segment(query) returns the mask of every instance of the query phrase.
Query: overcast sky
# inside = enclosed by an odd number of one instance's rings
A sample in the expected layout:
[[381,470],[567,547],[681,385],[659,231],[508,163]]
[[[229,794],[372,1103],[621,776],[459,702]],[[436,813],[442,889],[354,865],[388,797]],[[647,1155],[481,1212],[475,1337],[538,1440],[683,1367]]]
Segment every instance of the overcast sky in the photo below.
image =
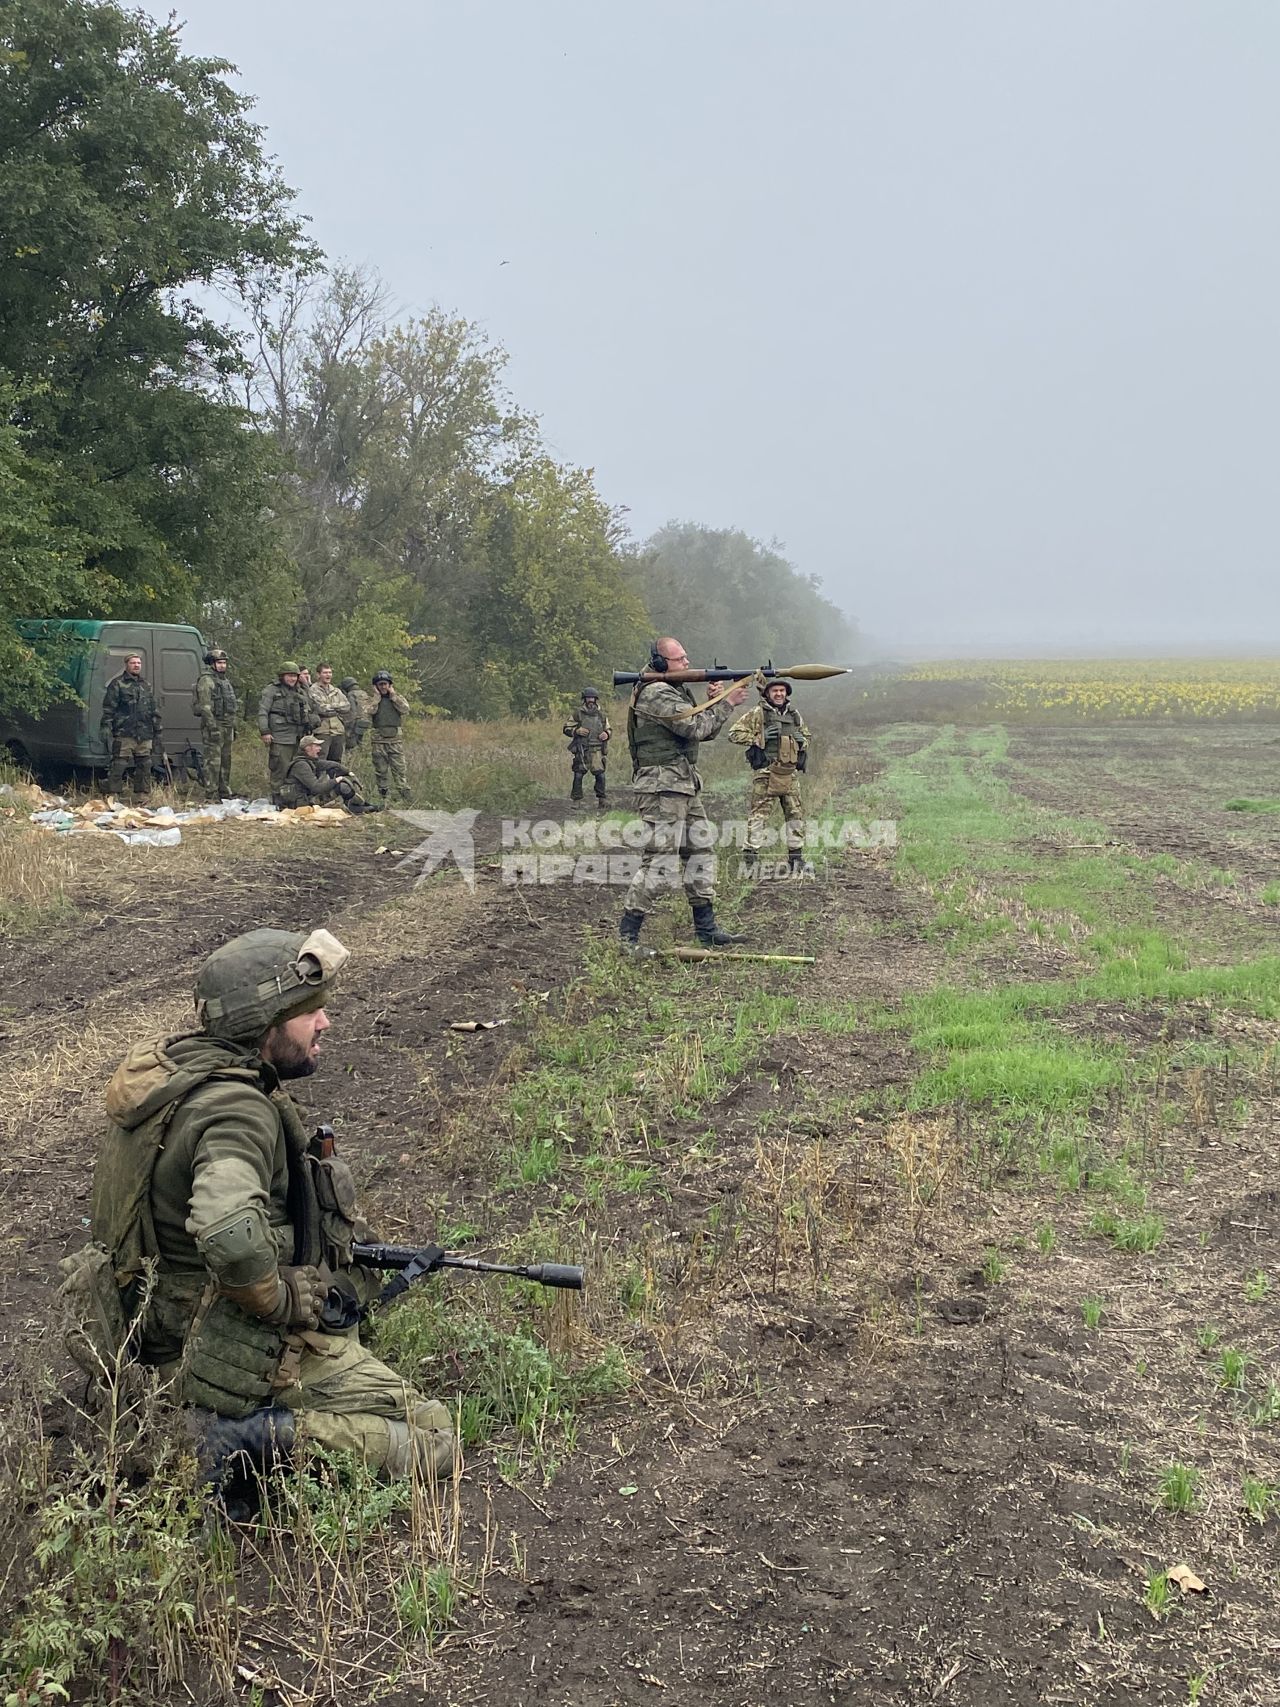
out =
[[1247,647],[1279,652],[1280,290],[1280,4],[1253,0],[458,0],[188,0],[186,47],[232,59],[325,251],[378,266],[405,313],[436,303],[476,320],[510,352],[509,383],[562,459],[594,467],[604,497],[627,508],[637,537],[676,517],[773,538],[865,627],[888,643]]

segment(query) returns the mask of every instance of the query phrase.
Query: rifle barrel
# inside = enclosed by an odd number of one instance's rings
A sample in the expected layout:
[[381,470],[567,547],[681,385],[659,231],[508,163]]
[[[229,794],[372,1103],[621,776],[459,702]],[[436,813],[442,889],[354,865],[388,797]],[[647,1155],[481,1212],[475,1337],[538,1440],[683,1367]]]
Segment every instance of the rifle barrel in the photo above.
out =
[[[525,1265],[515,1265],[487,1262],[480,1259],[445,1253],[437,1258],[433,1266],[468,1270],[472,1272],[510,1275],[553,1288],[583,1290],[585,1277],[580,1266],[547,1262]],[[420,1255],[420,1248],[357,1242],[352,1249],[355,1260],[368,1266],[394,1271],[404,1270]]]

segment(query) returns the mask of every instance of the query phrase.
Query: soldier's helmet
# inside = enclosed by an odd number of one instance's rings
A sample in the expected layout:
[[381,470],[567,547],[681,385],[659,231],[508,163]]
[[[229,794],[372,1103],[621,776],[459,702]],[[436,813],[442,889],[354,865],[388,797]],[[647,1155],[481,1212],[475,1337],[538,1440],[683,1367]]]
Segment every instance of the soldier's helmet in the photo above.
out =
[[217,648],[212,648],[204,654],[204,662],[211,666],[218,662],[229,662],[228,656],[224,650]]
[[301,675],[301,667],[296,661],[285,661],[280,667],[278,674],[282,677],[288,674]]
[[347,693],[358,685],[355,677],[348,676],[340,681],[340,690]]
[[329,931],[321,929],[307,933],[261,928],[236,937],[212,954],[198,974],[195,990],[196,1015],[205,1034],[230,1042],[255,1043],[274,1025],[324,1005],[336,977],[350,953]]
[[793,691],[791,683],[784,679],[766,678],[759,690],[762,696],[766,697],[771,690],[775,688],[783,689],[787,698],[791,697]]
[[381,682],[393,683],[393,679],[392,674],[386,670],[380,670],[375,672],[371,679],[371,685],[376,685]]
[[590,687],[581,689],[581,698],[583,702],[594,700],[598,702],[599,696],[596,690]]

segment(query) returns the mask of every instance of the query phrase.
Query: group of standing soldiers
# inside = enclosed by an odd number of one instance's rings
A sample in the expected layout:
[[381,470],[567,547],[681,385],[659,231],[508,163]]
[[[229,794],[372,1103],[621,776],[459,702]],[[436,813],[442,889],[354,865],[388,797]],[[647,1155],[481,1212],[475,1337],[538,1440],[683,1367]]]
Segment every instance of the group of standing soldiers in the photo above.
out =
[[258,734],[268,750],[269,776],[278,805],[299,805],[321,800],[336,792],[355,811],[364,803],[347,792],[357,781],[343,761],[347,753],[358,750],[367,731],[377,789],[384,803],[392,790],[401,802],[409,799],[402,726],[410,707],[395,687],[390,671],[379,670],[371,678],[372,695],[366,694],[351,676],[334,685],[332,666],[319,664],[314,683],[309,672],[291,660],[282,665],[276,680],[263,691],[258,708]]
[[[386,669],[373,673],[368,693],[350,676],[335,685],[330,664],[319,664],[314,677],[296,662],[286,662],[260,697],[257,720],[260,738],[267,751],[271,793],[276,804],[296,806],[336,797],[352,811],[367,809],[359,781],[343,759],[359,750],[367,733],[377,789],[384,803],[392,792],[402,803],[410,799],[402,727],[410,708]],[[157,695],[145,676],[141,655],[132,655],[105,690],[100,731],[110,756],[108,790],[119,795],[130,775],[135,796],[147,796],[159,752],[162,771],[168,766],[162,748],[162,718]],[[230,777],[233,742],[241,711],[225,651],[213,647],[204,656],[205,667],[193,691],[193,708],[200,727],[205,788],[221,800],[231,795]]]

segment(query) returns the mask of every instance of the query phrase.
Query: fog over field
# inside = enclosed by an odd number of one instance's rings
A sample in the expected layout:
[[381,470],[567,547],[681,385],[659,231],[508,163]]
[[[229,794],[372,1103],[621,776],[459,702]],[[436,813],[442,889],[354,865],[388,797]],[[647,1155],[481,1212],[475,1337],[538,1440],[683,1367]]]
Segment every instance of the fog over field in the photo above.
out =
[[774,538],[888,649],[1266,647],[1280,630],[1275,478],[1280,388],[1280,227],[1274,217],[1280,10],[1259,0],[1224,7],[1175,1],[854,5],[662,0],[603,7],[586,0],[494,0],[480,8],[381,0],[358,18],[334,0],[189,0],[186,46],[233,59],[328,254],[379,266],[405,311],[438,302],[476,319],[510,350],[512,389],[539,409],[556,452],[595,469],[607,499],[627,506],[638,537],[676,516]]

